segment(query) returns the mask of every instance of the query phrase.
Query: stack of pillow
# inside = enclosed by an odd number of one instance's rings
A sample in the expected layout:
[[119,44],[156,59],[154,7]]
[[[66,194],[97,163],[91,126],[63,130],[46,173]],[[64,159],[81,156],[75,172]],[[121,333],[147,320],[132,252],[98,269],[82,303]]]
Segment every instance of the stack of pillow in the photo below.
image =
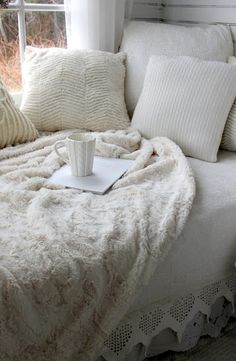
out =
[[[141,22],[131,22],[125,30],[121,48],[127,55],[126,97],[128,110],[132,116],[132,126],[138,129],[145,137],[164,136],[168,137],[177,143],[182,149],[186,155],[208,161],[216,161],[220,142],[222,148],[229,150],[236,151],[236,102],[232,107],[235,97],[236,81],[235,83],[236,61],[232,56],[234,52],[231,33],[228,27],[221,25],[216,25],[205,27],[188,27],[163,24],[157,24]],[[229,58],[232,64],[226,64]]]
[[[216,161],[219,147],[236,152],[236,103],[233,104],[236,97],[236,62],[233,57],[233,45],[230,29],[221,25],[188,28],[181,26],[140,22],[130,22],[124,32],[120,53],[114,54],[96,51],[27,48],[24,66],[24,91],[21,109],[14,114],[9,110],[4,122],[0,120],[0,126],[6,127],[6,119],[10,119],[9,114],[18,119],[28,130],[28,136],[15,137],[5,134],[5,140],[0,138],[0,147],[7,145],[34,139],[37,135],[37,131],[54,131],[73,128],[103,131],[110,129],[124,129],[130,126],[129,113],[132,118],[131,126],[137,129],[146,137],[165,136],[170,138],[180,146],[186,155],[208,161]],[[2,108],[6,109],[6,100],[4,104]],[[231,64],[226,64],[229,58]]]
[[[129,127],[130,121],[127,111],[124,98],[125,60],[125,53],[114,54],[97,51],[91,51],[69,50],[56,48],[42,49],[27,47],[25,54],[25,59],[23,72],[24,88],[21,111],[15,107],[15,114],[10,110],[5,100],[1,102],[0,110],[4,111],[2,121],[0,117],[0,147],[21,142],[33,140],[37,135],[36,127],[38,131],[55,131],[75,128],[96,131],[104,131],[110,129],[125,129]],[[32,128],[25,132],[23,137],[15,137],[10,134],[15,132],[13,123],[21,124],[24,129],[26,124]],[[14,103],[8,93],[7,98],[13,108]],[[11,131],[1,133],[1,129],[8,129]],[[4,100],[6,97],[6,88],[4,88]]]

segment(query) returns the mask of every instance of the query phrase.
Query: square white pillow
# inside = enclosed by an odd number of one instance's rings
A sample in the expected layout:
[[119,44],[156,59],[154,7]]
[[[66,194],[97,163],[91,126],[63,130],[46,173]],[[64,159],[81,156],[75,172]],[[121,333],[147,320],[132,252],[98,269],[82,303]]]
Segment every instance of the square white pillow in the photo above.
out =
[[147,65],[149,60],[152,55],[165,56],[188,56],[200,58],[206,60],[227,62],[228,57],[233,55],[234,51],[232,37],[229,27],[222,25],[213,25],[202,27],[198,26],[190,27],[168,24],[153,23],[141,21],[130,21],[125,28],[121,46],[121,50],[127,54],[127,71],[125,91],[126,95],[126,101],[128,110],[132,115],[141,92],[145,75]]
[[38,133],[35,127],[32,123],[19,109],[10,95],[2,81],[0,79],[0,149],[10,145],[15,145],[21,143],[32,141],[38,137]]
[[190,57],[164,57],[153,56],[150,60],[145,77],[144,86],[132,119],[132,126],[140,131],[142,135],[148,138],[152,138],[156,136],[163,136],[168,137],[178,144],[186,155],[212,162],[217,161],[217,154],[225,124],[230,110],[236,95],[236,66],[219,62],[203,61],[199,59]]
[[22,112],[33,122],[38,130],[45,131],[55,131],[74,128],[85,129],[95,131],[105,131],[109,129],[124,129],[128,127],[130,123],[125,103],[124,96],[125,60],[126,57],[124,53],[114,54],[105,52],[54,48],[47,49],[43,49],[28,47],[25,54],[25,59],[23,71],[24,81],[24,90],[21,108]]
[[[236,100],[235,100],[232,107],[227,120],[224,131],[221,144],[221,148],[224,149],[231,151],[236,151]],[[236,57],[230,57],[229,59],[229,63],[232,64],[236,65]]]

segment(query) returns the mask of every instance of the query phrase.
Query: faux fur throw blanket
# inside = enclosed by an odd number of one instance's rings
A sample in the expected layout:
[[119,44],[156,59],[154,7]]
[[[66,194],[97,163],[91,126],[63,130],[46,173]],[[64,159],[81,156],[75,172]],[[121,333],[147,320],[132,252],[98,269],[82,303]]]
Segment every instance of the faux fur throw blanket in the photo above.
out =
[[147,282],[182,230],[192,205],[195,192],[195,185],[193,175],[186,159],[179,148],[171,141],[165,138],[156,138],[149,141],[142,139],[137,131],[129,130],[97,134],[97,155],[128,158],[136,160],[125,176],[116,183],[111,191],[104,195],[97,195],[51,185],[47,180],[62,164],[53,150],[54,141],[64,139],[69,133],[64,131],[41,137],[32,143],[6,148],[0,151],[0,361],[88,361],[96,359],[106,338],[128,310],[135,297]]

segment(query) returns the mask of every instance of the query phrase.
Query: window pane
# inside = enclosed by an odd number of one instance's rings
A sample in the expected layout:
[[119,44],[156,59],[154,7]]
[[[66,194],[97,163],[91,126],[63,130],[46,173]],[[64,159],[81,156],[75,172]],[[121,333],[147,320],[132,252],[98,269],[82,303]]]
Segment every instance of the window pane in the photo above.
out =
[[65,16],[64,12],[29,12],[27,11],[26,15],[27,45],[30,45],[38,47],[66,47],[65,21]]
[[40,4],[38,3],[43,4],[64,4],[64,0],[25,0],[25,3],[35,3]]
[[8,88],[8,89],[12,91],[16,91],[20,90],[21,86],[21,74],[20,65],[19,46],[18,31],[18,27],[17,12],[7,12],[1,11],[0,14],[0,76]]

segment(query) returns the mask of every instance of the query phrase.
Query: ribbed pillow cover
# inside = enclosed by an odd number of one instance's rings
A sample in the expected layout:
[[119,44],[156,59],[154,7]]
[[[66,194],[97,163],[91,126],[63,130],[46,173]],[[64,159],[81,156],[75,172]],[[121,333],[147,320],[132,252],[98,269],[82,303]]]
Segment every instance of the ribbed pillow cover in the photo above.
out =
[[126,95],[126,102],[128,110],[132,115],[142,89],[146,68],[149,60],[152,55],[179,56],[188,56],[200,58],[204,60],[209,60],[227,62],[228,57],[233,55],[234,51],[233,43],[230,28],[223,25],[214,25],[202,27],[197,26],[189,27],[167,24],[153,23],[141,21],[130,21],[125,28],[120,50],[127,54],[127,71],[125,91]]
[[[227,120],[224,131],[221,144],[221,148],[224,149],[231,151],[236,151],[236,100],[235,100],[232,107]],[[228,63],[236,65],[236,57],[230,57]]]
[[152,56],[148,66],[143,89],[132,119],[132,126],[140,131],[144,137],[150,138],[157,136],[164,136],[168,137],[177,143],[182,149],[185,155],[212,162],[217,161],[217,154],[225,124],[230,110],[236,95],[236,67],[232,65],[217,62],[203,61],[199,59],[188,57],[164,57]]
[[34,140],[38,135],[38,133],[35,127],[27,117],[22,114],[22,113],[15,104],[13,99],[12,99],[3,83],[0,80],[0,148],[3,148],[9,145],[13,145],[30,141]]
[[109,129],[124,129],[128,127],[130,123],[124,99],[125,57],[125,53],[114,54],[97,51],[86,51],[55,48],[47,49],[42,49],[27,47],[25,55],[25,60],[23,69],[24,85],[24,90],[21,108],[23,112],[35,125],[38,130],[49,131],[56,131],[66,129],[77,128],[95,131],[105,131]]

